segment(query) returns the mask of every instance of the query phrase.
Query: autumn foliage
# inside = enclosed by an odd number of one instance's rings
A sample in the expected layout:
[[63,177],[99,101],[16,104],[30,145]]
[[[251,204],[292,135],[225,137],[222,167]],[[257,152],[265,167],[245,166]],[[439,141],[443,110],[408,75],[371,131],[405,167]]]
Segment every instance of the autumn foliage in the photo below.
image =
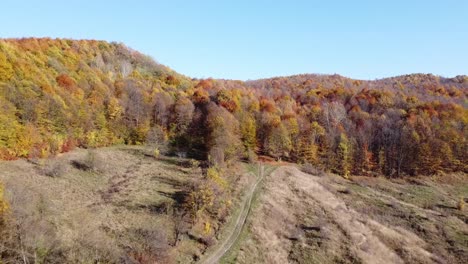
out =
[[384,174],[388,176],[431,174],[441,171],[467,171],[468,157],[468,112],[466,105],[468,90],[468,76],[445,78],[432,75],[416,74],[371,81],[354,80],[337,75],[301,75],[244,82],[209,79],[204,80],[190,79],[121,44],[90,40],[42,39],[0,39],[0,158],[8,160],[23,157],[45,157],[70,150],[77,146],[91,148],[117,144],[144,144],[155,129],[167,145],[167,152],[210,161],[213,166],[222,166],[232,160],[251,157],[256,154],[269,155],[278,159],[307,163],[346,176],[351,174],[364,175]]

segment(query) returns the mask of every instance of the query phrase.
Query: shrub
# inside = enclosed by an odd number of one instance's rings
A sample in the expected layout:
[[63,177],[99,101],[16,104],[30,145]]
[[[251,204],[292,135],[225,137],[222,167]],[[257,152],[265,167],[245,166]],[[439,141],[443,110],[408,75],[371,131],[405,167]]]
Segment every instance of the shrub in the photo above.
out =
[[220,187],[223,189],[227,188],[228,186],[228,185],[225,179],[223,179],[218,168],[214,167],[210,167],[209,169],[208,167],[206,174],[207,178],[214,182],[215,183]]
[[465,206],[465,202],[463,198],[464,197],[461,197],[457,205],[457,209],[461,211],[463,211]]
[[154,158],[158,158],[160,155],[160,150],[157,148],[155,148],[153,152],[154,153],[152,153]]
[[301,170],[306,173],[309,174],[316,176],[325,176],[326,174],[322,169],[318,168],[315,166],[309,163],[306,163],[302,165]]
[[199,161],[194,159],[190,159],[189,164],[191,168],[198,168],[200,166],[200,162]]
[[1,223],[3,215],[8,211],[9,207],[7,202],[5,201],[4,196],[4,188],[2,183],[0,181],[0,223]]
[[157,125],[156,125],[149,130],[147,135],[146,138],[146,145],[153,147],[156,147],[164,152],[165,151],[167,150],[167,141],[168,139],[166,134],[161,126]]
[[8,211],[9,213],[9,207],[10,209],[8,202],[5,200],[4,195],[4,188],[2,183],[0,181],[0,263],[2,263],[3,256],[7,250],[4,249],[5,244],[10,244],[11,235],[11,231],[12,229],[10,225],[7,216]]
[[200,165],[200,161],[194,159],[191,159],[187,160],[181,160],[179,161],[179,165],[184,167],[187,168],[194,168],[194,169],[199,167]]
[[77,168],[81,170],[95,172],[104,172],[106,167],[104,159],[95,151],[94,150],[90,150],[82,160],[73,161],[73,165]]
[[67,169],[66,164],[60,161],[54,160],[48,160],[43,166],[41,169],[42,173],[47,176],[52,177],[60,177],[64,175],[67,171]]
[[258,157],[254,151],[250,149],[246,152],[247,158],[249,163],[254,163],[258,161]]

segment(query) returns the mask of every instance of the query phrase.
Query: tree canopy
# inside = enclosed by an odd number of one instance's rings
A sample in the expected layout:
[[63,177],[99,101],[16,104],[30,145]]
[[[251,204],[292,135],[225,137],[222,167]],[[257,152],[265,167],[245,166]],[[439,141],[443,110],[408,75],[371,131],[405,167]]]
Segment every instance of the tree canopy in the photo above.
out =
[[467,171],[468,157],[468,111],[466,106],[468,91],[468,76],[448,78],[424,74],[414,74],[372,81],[355,80],[336,75],[301,75],[244,82],[240,81],[188,78],[121,44],[90,40],[44,39],[0,39],[0,158],[45,157],[70,150],[74,147],[97,147],[115,144],[142,144],[157,131],[158,138],[163,138],[169,143],[168,152],[211,161],[220,166],[233,159],[250,157],[252,153],[267,155],[296,162],[308,162],[320,167],[346,176],[350,174],[364,175],[381,173],[390,176],[432,174],[441,171]]

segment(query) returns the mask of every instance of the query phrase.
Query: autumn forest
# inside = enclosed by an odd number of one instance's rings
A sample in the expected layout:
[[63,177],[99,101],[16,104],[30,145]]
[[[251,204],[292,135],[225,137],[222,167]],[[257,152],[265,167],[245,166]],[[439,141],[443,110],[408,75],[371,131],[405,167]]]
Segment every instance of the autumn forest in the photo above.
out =
[[76,147],[92,148],[120,144],[154,144],[159,151],[208,161],[221,166],[237,159],[255,160],[258,154],[292,162],[309,163],[342,176],[383,174],[390,177],[456,171],[467,171],[468,157],[468,111],[466,107],[468,88],[468,76],[445,78],[432,75],[415,74],[371,81],[354,80],[337,75],[300,75],[250,81],[241,81],[206,79],[192,79],[159,64],[150,58],[121,44],[90,40],[42,39],[29,38],[0,40],[0,158],[6,160],[36,157],[46,157],[71,150]]

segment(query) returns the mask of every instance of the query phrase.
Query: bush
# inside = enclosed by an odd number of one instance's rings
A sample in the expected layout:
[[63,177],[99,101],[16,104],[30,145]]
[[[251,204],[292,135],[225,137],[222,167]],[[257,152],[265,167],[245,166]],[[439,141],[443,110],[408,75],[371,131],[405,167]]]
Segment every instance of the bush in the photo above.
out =
[[461,211],[463,211],[465,206],[465,202],[463,198],[460,198],[460,199],[457,205],[457,209]]
[[217,184],[220,188],[225,189],[228,187],[228,184],[224,178],[222,177],[219,169],[215,167],[211,167],[207,169],[206,175],[207,179],[211,180],[212,181]]
[[301,170],[306,173],[309,174],[316,176],[320,176],[321,177],[326,175],[326,174],[322,169],[318,168],[315,166],[309,163],[306,163],[302,165]]
[[199,167],[200,165],[200,161],[193,159],[189,159],[191,160],[183,160],[179,162],[180,166],[182,166],[186,168],[193,168],[195,169]]
[[0,181],[0,225],[2,220],[3,215],[7,212],[9,208],[8,204],[4,198],[4,188],[2,183]]
[[77,168],[81,170],[95,172],[104,172],[106,168],[105,162],[104,160],[96,151],[90,150],[82,160],[73,161],[73,165]]
[[249,149],[247,152],[247,158],[249,163],[254,163],[258,161],[258,157],[254,151]]
[[189,164],[191,168],[198,168],[200,166],[200,162],[199,161],[194,159],[190,159]]
[[64,175],[67,171],[67,169],[66,164],[60,161],[54,160],[48,160],[43,166],[41,169],[43,174],[50,177],[60,177]]
[[154,153],[152,153],[154,158],[158,158],[160,155],[160,150],[157,148],[155,148],[153,152]]

